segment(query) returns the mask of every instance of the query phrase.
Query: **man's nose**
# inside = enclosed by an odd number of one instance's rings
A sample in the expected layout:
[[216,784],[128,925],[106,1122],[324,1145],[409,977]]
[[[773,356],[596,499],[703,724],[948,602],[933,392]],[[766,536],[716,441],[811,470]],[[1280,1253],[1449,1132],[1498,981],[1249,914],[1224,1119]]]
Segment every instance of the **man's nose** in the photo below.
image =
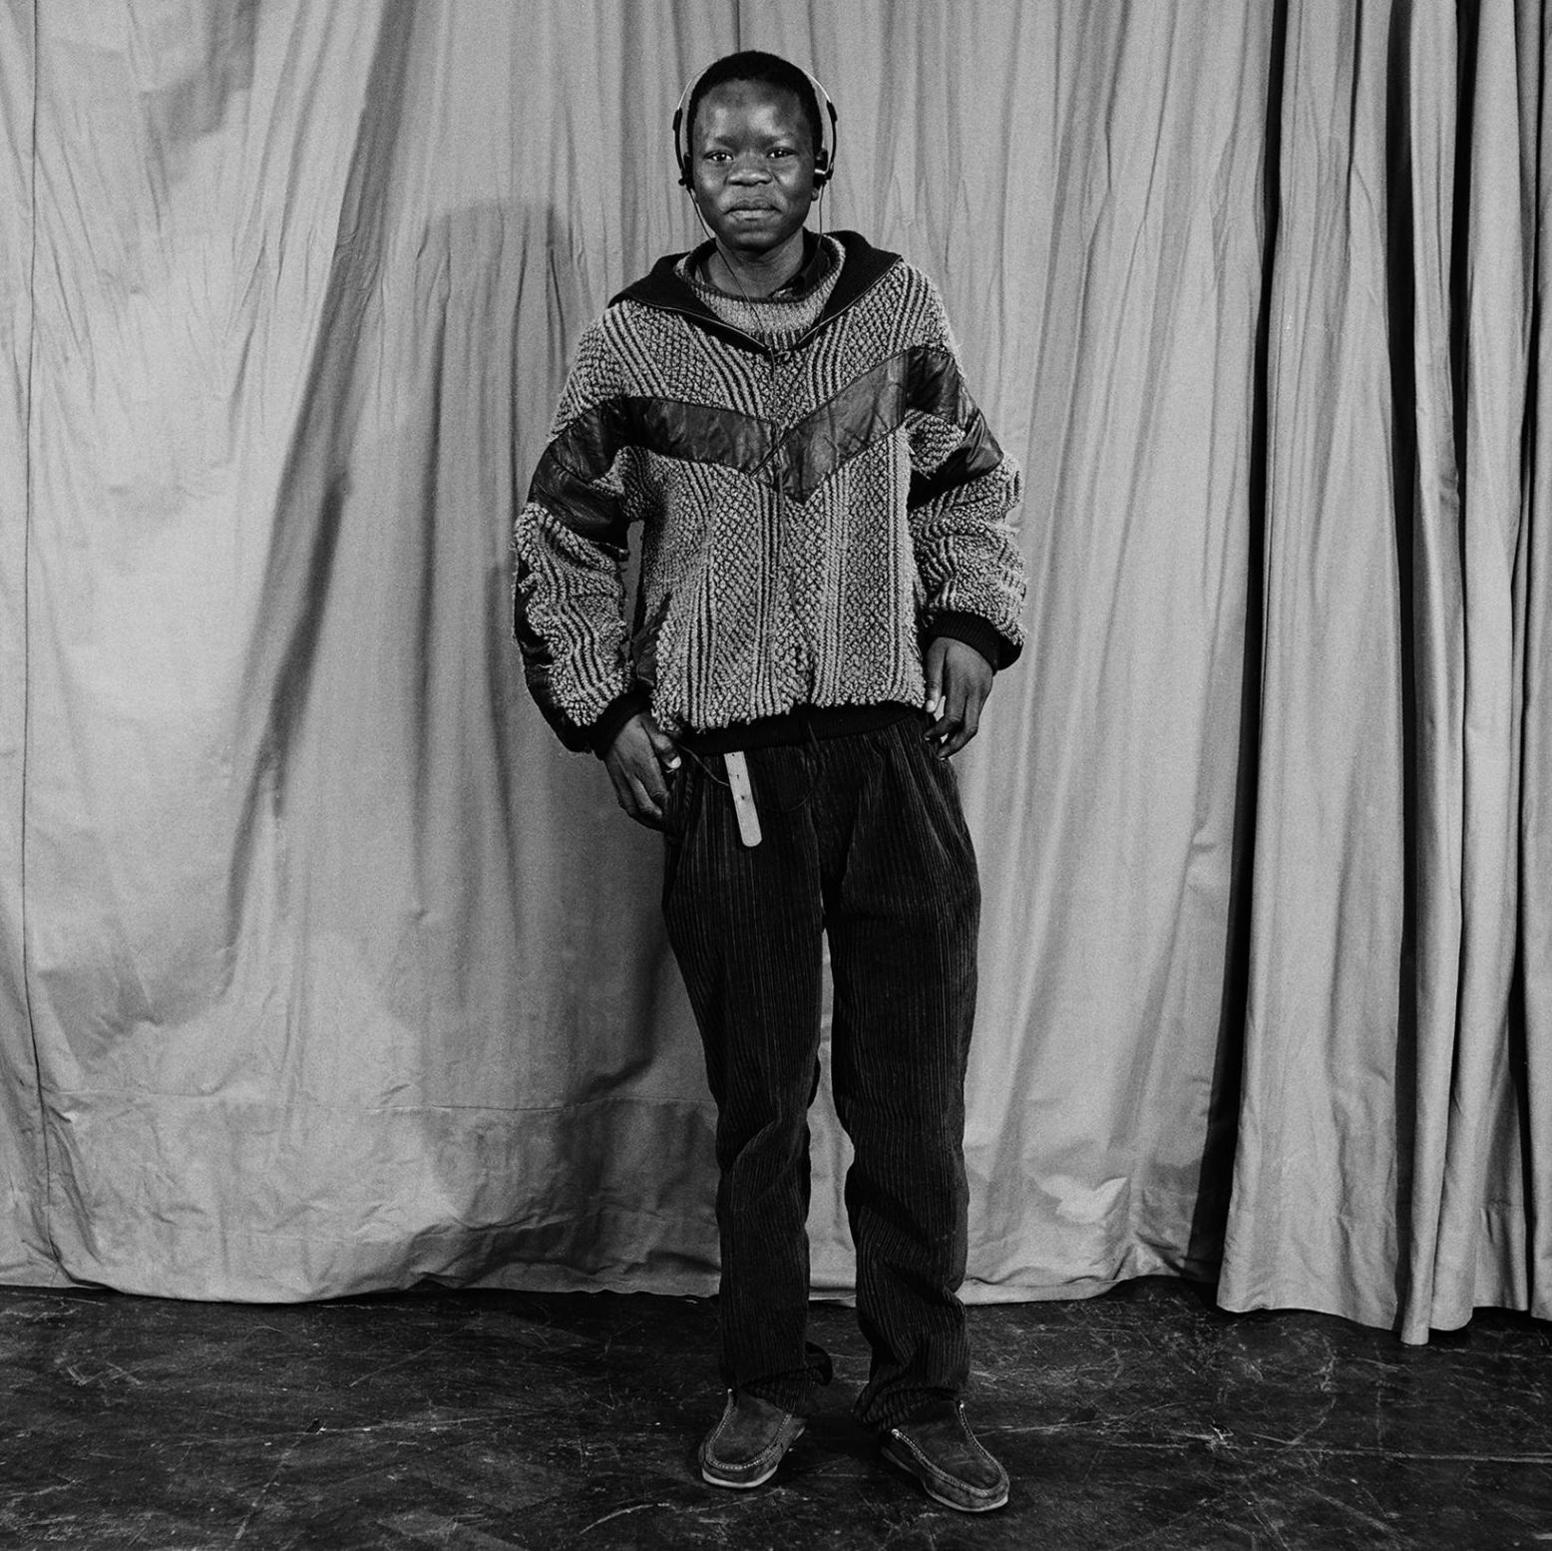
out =
[[763,159],[756,154],[736,157],[729,177],[742,182],[763,182],[769,178],[769,170],[766,166]]

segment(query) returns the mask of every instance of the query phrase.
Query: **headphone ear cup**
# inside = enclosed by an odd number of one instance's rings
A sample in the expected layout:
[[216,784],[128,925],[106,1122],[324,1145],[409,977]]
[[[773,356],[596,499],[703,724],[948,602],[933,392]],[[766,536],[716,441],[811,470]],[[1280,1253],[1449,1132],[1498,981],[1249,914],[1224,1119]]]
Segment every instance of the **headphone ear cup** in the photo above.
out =
[[688,148],[681,145],[680,133],[683,120],[683,111],[682,107],[673,112],[672,131],[675,161],[679,171],[678,183],[687,190],[690,186],[690,158]]

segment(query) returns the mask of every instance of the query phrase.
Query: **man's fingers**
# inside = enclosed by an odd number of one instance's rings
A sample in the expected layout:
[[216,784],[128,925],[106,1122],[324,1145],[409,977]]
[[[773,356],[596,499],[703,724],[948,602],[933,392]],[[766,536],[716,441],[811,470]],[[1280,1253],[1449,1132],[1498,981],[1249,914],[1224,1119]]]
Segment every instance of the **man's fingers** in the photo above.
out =
[[662,797],[655,797],[639,779],[633,777],[631,783],[633,799],[633,805],[627,809],[633,819],[647,827],[654,829],[662,829],[664,821],[664,811],[663,804],[666,799],[666,788]]
[[619,805],[629,813],[633,799],[629,786],[629,780],[622,767],[612,760],[606,761],[606,768]]
[[637,817],[640,800],[637,785],[631,778],[623,773],[617,774],[611,770],[611,779],[618,805],[628,815],[634,819]]
[[940,758],[948,759],[965,747],[977,735],[981,710],[990,688],[990,669],[972,649],[951,641],[941,640],[933,643],[930,660],[941,664],[942,684],[941,700],[935,717],[925,734]]
[[966,698],[963,686],[955,685],[946,696],[947,704],[943,715],[935,725],[942,729],[936,735],[938,742],[937,754],[941,758],[949,758],[968,742],[974,731],[974,724],[970,721]]
[[950,670],[944,674],[944,684],[942,689],[936,718],[928,728],[928,739],[942,743],[957,737],[965,722],[967,693],[966,684],[962,675],[953,672],[951,663]]
[[962,706],[956,706],[956,696],[951,693],[942,697],[939,703],[938,713],[927,729],[926,737],[929,741],[940,742],[957,733],[962,723]]
[[674,740],[659,727],[655,721],[644,719],[645,728],[652,750],[663,767],[670,770],[677,768],[681,756]]
[[943,708],[942,686],[944,650],[943,643],[935,640],[929,644],[924,661],[925,694],[924,709],[927,715],[937,718],[941,715]]
[[[632,771],[621,770],[618,774],[611,772],[617,799],[622,809],[634,820],[650,828],[661,829],[663,824],[663,798],[655,798],[639,775]],[[666,788],[662,797],[666,798]]]
[[646,717],[642,716],[625,725],[604,760],[620,806],[634,820],[650,828],[662,829],[668,792],[664,758],[659,741],[666,746],[668,757],[678,761],[672,744]]
[[957,730],[943,742],[938,751],[940,757],[946,759],[951,757],[967,745],[976,735],[978,730],[979,714],[979,706],[967,703],[963,717]]
[[633,804],[629,811],[637,821],[654,828],[661,828],[668,794],[666,778],[655,753],[649,753],[645,759],[633,762],[628,772]]

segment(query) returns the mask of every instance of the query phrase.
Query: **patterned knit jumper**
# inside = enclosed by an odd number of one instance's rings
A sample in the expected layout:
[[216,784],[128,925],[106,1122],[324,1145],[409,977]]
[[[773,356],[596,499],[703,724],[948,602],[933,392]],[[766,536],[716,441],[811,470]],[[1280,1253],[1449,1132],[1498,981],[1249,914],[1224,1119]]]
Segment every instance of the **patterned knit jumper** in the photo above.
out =
[[[755,299],[724,291],[709,281],[704,263],[696,263],[698,255],[710,260],[704,249],[686,255],[675,269],[700,299],[722,321],[761,342],[779,361],[781,352],[791,350],[816,324],[839,279],[845,252],[833,238],[822,238],[814,267],[824,266],[819,279],[806,290],[800,289],[802,275],[771,296]],[[783,393],[782,366],[776,368],[778,394],[797,393],[795,382]],[[797,371],[795,363],[786,370]]]
[[[952,634],[1003,667],[1019,653],[1024,579],[1011,518],[1020,482],[964,386],[941,298],[925,275],[850,232],[820,237],[794,294],[750,301],[709,286],[685,255],[670,255],[617,297],[583,335],[526,503],[514,524],[514,625],[534,699],[568,747],[603,750],[633,710],[649,708],[669,733],[708,732],[779,716],[794,709],[921,703],[923,637]],[[625,576],[631,528],[641,523],[638,609],[625,615]]]

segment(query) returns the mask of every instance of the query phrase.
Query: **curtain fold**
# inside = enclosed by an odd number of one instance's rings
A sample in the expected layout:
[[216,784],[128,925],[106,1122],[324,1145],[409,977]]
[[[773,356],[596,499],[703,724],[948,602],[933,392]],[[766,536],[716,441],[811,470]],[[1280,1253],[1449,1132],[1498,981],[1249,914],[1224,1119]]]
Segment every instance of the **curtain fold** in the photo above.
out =
[[0,9],[0,211],[0,342],[0,630],[0,922],[0,1069],[6,1080],[0,1084],[0,1280],[43,1285],[65,1282],[48,1241],[40,1187],[47,1174],[47,1144],[37,1105],[37,1054],[31,1022],[26,967],[26,733],[29,704],[29,557],[34,494],[31,463],[34,328],[32,216],[36,187],[33,137],[35,108],[34,18],[30,7],[13,4]]
[[[959,767],[986,898],[968,1138],[972,1298],[1074,1297],[1150,1272],[1216,1277],[1225,1307],[1311,1306],[1424,1338],[1493,1302],[1547,1313],[1552,929],[1545,468],[1535,423],[1549,357],[1541,323],[1545,20],[1540,0],[1334,5],[1329,0],[859,4],[780,0],[368,3],[7,0],[0,27],[0,1281],[77,1281],[189,1298],[297,1299],[440,1280],[702,1292],[715,1282],[711,1115],[693,1026],[657,914],[658,842],[619,815],[600,765],[561,752],[526,699],[509,636],[506,536],[582,327],[658,255],[699,239],[672,165],[669,117],[689,74],[731,47],[771,47],[814,69],[839,105],[838,168],[817,218],[904,253],[939,281],[987,421],[1025,469],[1030,641]],[[844,1135],[825,1096],[813,1116],[815,1285],[849,1287]]]
[[[1552,1050],[1546,1031],[1552,1028],[1552,780],[1552,717],[1552,573],[1548,570],[1547,536],[1552,519],[1552,461],[1538,423],[1540,405],[1552,402],[1552,338],[1544,314],[1544,299],[1552,294],[1552,250],[1539,239],[1552,213],[1552,181],[1543,171],[1552,167],[1552,116],[1541,110],[1521,146],[1533,169],[1524,224],[1537,237],[1529,244],[1532,293],[1524,473],[1524,523],[1519,571],[1523,661],[1521,685],[1520,800],[1517,817],[1519,905],[1516,974],[1511,990],[1510,1061],[1519,1082],[1516,1106],[1524,1148],[1525,1219],[1507,1228],[1505,1239],[1523,1242],[1528,1286],[1526,1305],[1544,1315],[1552,1293]],[[1544,93],[1552,44],[1552,21],[1541,8],[1524,7],[1522,55]]]
[[[1457,203],[1459,274],[1457,444],[1461,449],[1459,538],[1464,676],[1462,687],[1459,1002],[1453,1033],[1455,1057],[1448,1097],[1437,1091],[1432,1108],[1447,1114],[1443,1177],[1438,1186],[1437,1241],[1431,1277],[1415,1256],[1402,1334],[1420,1342],[1431,1328],[1458,1328],[1478,1303],[1497,1302],[1549,1312],[1544,1289],[1533,1286],[1527,1254],[1522,1114],[1526,1030],[1513,988],[1519,917],[1518,812],[1522,801],[1526,514],[1524,461],[1535,229],[1526,216],[1535,208],[1536,136],[1541,110],[1542,28],[1534,7],[1484,6],[1463,24],[1459,165],[1466,185]],[[1414,1220],[1436,1209],[1415,1190]]]

